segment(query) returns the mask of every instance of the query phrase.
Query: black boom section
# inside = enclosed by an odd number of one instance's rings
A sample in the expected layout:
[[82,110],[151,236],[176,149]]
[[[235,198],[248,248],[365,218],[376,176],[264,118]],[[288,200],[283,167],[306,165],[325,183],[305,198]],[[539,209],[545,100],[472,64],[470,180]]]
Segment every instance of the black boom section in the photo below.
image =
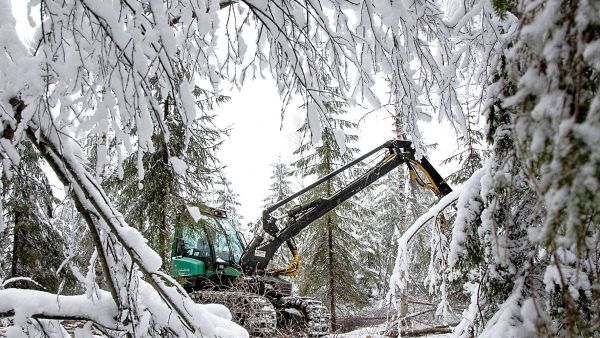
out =
[[[336,207],[403,163],[410,165],[411,161],[419,164],[433,182],[438,189],[437,194],[443,196],[452,191],[439,174],[424,157],[416,162],[414,158],[414,151],[411,146],[411,142],[403,140],[393,140],[387,142],[335,171],[321,178],[312,184],[291,196],[265,209],[263,213],[263,229],[269,235],[269,240],[263,243],[265,237],[264,233],[256,235],[246,249],[241,258],[241,266],[247,271],[264,271],[279,247],[284,243],[292,239],[311,223]],[[303,194],[375,153],[375,152],[388,148],[388,155],[376,165],[364,174],[328,198],[318,198],[301,206],[297,206],[288,211],[288,220],[281,230],[277,227],[276,219],[271,216],[272,212],[281,206]]]

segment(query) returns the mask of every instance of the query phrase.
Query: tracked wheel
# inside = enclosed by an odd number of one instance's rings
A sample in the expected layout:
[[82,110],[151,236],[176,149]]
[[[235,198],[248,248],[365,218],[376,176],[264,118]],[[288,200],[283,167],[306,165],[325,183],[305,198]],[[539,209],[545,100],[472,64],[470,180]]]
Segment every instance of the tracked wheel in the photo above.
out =
[[330,330],[330,314],[328,310],[321,302],[311,298],[305,297],[298,297],[290,296],[281,298],[276,302],[277,318],[277,323],[279,331],[284,334],[294,337],[320,337],[328,334]]
[[230,311],[232,315],[232,320],[242,326],[247,330],[251,337],[274,337],[276,334],[276,312],[274,306],[267,298],[256,294],[244,292],[203,291],[197,291],[190,294],[190,296],[196,303],[213,303],[225,305]]

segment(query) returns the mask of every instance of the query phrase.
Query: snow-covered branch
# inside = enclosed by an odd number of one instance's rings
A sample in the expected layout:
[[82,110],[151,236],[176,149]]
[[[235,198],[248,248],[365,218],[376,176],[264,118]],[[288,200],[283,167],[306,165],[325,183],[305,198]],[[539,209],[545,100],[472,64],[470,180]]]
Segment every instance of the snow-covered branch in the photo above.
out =
[[430,221],[437,218],[443,210],[454,203],[459,198],[461,191],[459,187],[444,197],[428,210],[429,211],[421,216],[402,234],[398,240],[398,251],[394,267],[390,281],[388,294],[386,297],[387,301],[395,305],[395,300],[397,289],[403,290],[406,286],[406,282],[408,279],[408,273],[410,265],[410,261],[408,256],[409,250],[409,245],[414,236]]
[[[214,323],[215,319],[206,311],[190,312],[190,307],[193,302],[179,286],[167,286],[163,280],[163,274],[159,272],[162,263],[160,257],[147,245],[145,240],[138,231],[128,226],[121,215],[110,203],[102,188],[71,153],[65,150],[78,147],[71,140],[66,139],[51,126],[44,128],[42,122],[34,118],[30,120],[26,133],[61,179],[71,188],[77,207],[87,222],[101,256],[101,260],[113,296],[118,305],[119,317],[136,327],[141,324],[145,312],[150,315],[149,322],[144,329],[158,332],[166,328],[177,336],[214,335],[214,328],[203,323]],[[143,291],[156,294],[152,298],[159,300],[163,305],[156,308],[134,296]],[[140,290],[142,274],[147,276],[148,284],[152,289]],[[14,101],[17,111],[22,113],[26,108],[23,103]],[[234,328],[231,334],[239,334],[244,330],[231,323],[229,325]],[[165,308],[175,315],[165,320]],[[153,312],[159,308],[160,312]]]
[[67,296],[54,294],[40,291],[19,289],[4,289],[0,291],[0,317],[13,317],[22,320],[28,318],[55,319],[72,319],[90,321],[107,329],[114,330],[122,330],[123,328],[119,326],[118,317],[118,308],[110,293],[100,290],[95,299],[91,299],[86,295]]
[[[172,328],[178,324],[172,316],[169,308],[157,298],[153,288],[143,281],[140,285],[140,301],[148,305],[148,311],[152,313],[161,313],[160,317],[149,318],[136,324],[125,324],[120,320],[121,310],[108,291],[97,290],[92,299],[86,294],[82,295],[68,296],[60,295],[39,291],[19,289],[8,289],[0,290],[0,317],[12,317],[14,322],[13,330],[31,329],[30,319],[65,320],[76,320],[89,323],[95,328],[104,333],[115,332],[129,332],[141,336],[148,334],[155,335],[160,331],[150,331],[148,325],[159,325],[163,328],[163,332],[169,332],[175,336],[187,336]],[[213,328],[191,336],[215,337],[245,336],[245,331],[241,328],[236,328],[229,322],[231,315],[225,307],[220,305],[199,305],[188,299],[184,302],[187,309],[194,317],[201,316],[212,324]],[[62,331],[58,330],[56,337],[63,337]]]

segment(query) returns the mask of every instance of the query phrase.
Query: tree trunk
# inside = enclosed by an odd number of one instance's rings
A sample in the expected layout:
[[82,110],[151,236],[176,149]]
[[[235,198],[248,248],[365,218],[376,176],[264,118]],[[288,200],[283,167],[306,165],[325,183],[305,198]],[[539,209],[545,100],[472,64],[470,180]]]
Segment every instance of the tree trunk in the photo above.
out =
[[[336,332],[337,328],[336,299],[336,295],[334,265],[334,258],[333,235],[332,223],[331,216],[327,213],[326,220],[327,237],[328,253],[328,260],[329,296],[329,305],[331,316],[331,323],[332,331]],[[326,192],[327,196],[331,196],[333,190],[331,181],[330,180],[326,182]],[[326,158],[328,166],[328,170],[331,171],[331,162],[327,153]]]
[[170,244],[168,240],[169,236],[168,237],[169,226],[167,220],[167,214],[164,208],[161,211],[161,215],[162,225],[159,231],[158,237],[159,247],[159,253],[161,257],[163,262],[163,266],[166,267],[170,260],[169,249]]
[[[432,327],[425,328],[421,329],[407,330],[400,330],[400,336],[407,336],[414,337],[434,335],[447,333],[451,333],[454,327],[460,323],[453,323],[451,324],[443,325]],[[393,337],[399,337],[397,326],[393,325],[393,329],[391,329],[381,333],[386,336]]]
[[[401,191],[399,201],[400,199],[401,206],[405,206],[399,216],[400,216],[398,227],[400,237],[405,232],[408,226],[407,222],[408,218],[407,212],[408,198],[406,195],[407,177],[406,167],[401,165],[398,169],[398,183],[402,190]],[[405,288],[398,293],[399,297],[398,299],[399,303],[399,318],[406,318],[408,314],[408,282]],[[394,121],[395,132],[397,139],[407,139],[406,135],[403,130],[403,121],[401,113],[399,110],[399,105],[397,102],[396,107],[396,117]],[[403,319],[400,324],[406,326],[410,323],[410,319]],[[404,278],[404,276],[400,276],[400,278]]]
[[328,265],[329,279],[330,291],[329,302],[331,315],[331,319],[332,331],[336,332],[337,328],[336,302],[336,290],[335,286],[334,265],[333,257],[334,253],[333,242],[333,234],[332,229],[331,218],[328,214],[326,221],[327,230],[328,250]]
[[21,244],[20,237],[20,231],[21,233],[20,227],[21,213],[18,211],[16,211],[14,216],[13,239],[12,257],[11,262],[11,277],[18,277],[18,262],[20,255]]

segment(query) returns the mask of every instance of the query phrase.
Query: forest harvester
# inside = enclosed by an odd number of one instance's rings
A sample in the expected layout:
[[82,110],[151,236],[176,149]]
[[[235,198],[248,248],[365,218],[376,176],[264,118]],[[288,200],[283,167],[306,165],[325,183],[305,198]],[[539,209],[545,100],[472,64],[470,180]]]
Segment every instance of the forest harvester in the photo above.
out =
[[[327,334],[330,328],[330,316],[328,310],[321,302],[311,298],[294,296],[290,282],[280,277],[297,275],[300,267],[299,253],[294,239],[303,229],[401,164],[406,164],[413,178],[422,186],[433,191],[441,198],[452,190],[424,156],[417,160],[410,141],[392,139],[285,199],[266,208],[262,215],[262,228],[247,245],[224,211],[200,205],[190,205],[183,208],[174,236],[172,256],[172,275],[184,280],[192,298],[197,302],[225,304],[230,310],[234,320],[247,329],[251,336],[273,337],[280,330],[296,336],[321,336]],[[273,212],[379,151],[386,151],[384,158],[362,175],[331,196],[321,197],[286,210],[282,217],[276,218]],[[273,269],[268,267],[276,252],[284,243],[290,251],[293,261],[286,267]]]

